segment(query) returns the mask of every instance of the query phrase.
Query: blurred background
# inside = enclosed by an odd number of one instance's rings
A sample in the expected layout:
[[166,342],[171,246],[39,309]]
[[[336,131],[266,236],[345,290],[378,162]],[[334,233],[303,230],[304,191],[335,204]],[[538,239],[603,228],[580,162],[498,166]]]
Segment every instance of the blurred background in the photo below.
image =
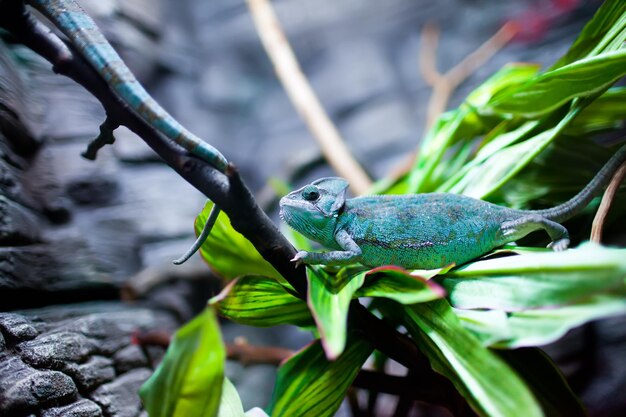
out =
[[[79,157],[88,140],[96,136],[105,115],[99,103],[71,80],[53,74],[48,63],[3,34],[0,44],[0,327],[0,416],[136,416],[142,413],[136,392],[163,354],[163,347],[143,348],[131,342],[136,331],[171,331],[194,315],[221,286],[197,255],[186,265],[174,268],[171,264],[193,241],[193,220],[204,204],[204,197],[173,172],[134,134],[120,127],[115,145],[102,150],[94,163]],[[517,34],[454,91],[447,108],[456,107],[471,90],[507,62],[526,61],[549,65],[562,55],[601,2],[569,0],[529,0],[510,2],[479,0],[386,0],[276,0],[272,3],[307,77],[354,155],[375,180],[401,167],[419,144],[425,128],[427,106],[432,90],[420,71],[419,60],[426,56],[420,46],[427,22],[440,29],[435,66],[444,74],[509,22]],[[277,79],[243,0],[80,0],[82,4],[154,97],[189,129],[222,151],[238,168],[262,204],[276,218],[276,196],[268,180],[299,186],[314,178],[333,174]],[[618,416],[626,412],[625,319],[615,319],[584,326],[546,350],[556,359],[594,416]],[[275,368],[265,365],[246,368],[231,362],[228,373],[239,390],[246,409],[268,404]],[[290,328],[257,329],[225,324],[223,330],[227,341],[242,336],[254,344],[299,348],[309,337]]]

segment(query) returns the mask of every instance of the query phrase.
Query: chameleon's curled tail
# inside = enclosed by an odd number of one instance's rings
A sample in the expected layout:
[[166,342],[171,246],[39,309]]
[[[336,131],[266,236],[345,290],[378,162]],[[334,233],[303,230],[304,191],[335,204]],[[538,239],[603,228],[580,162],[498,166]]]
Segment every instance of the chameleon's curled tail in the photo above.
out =
[[584,209],[600,192],[610,181],[613,175],[626,160],[626,143],[617,151],[586,186],[575,196],[564,203],[549,209],[532,211],[533,212],[558,223],[566,220],[574,216]]
[[225,171],[228,162],[219,151],[193,134],[181,125],[151,97],[131,72],[97,27],[95,23],[74,0],[28,0],[28,3],[38,10],[57,26],[70,40],[80,53],[100,75],[121,100],[125,102],[141,119],[156,130],[181,146],[186,150],[202,159],[221,171]]

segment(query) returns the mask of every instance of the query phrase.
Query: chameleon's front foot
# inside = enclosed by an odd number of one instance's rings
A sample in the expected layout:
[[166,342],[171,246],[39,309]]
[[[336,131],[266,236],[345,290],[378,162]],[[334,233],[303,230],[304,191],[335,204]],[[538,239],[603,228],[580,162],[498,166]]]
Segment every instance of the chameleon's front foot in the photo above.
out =
[[552,242],[547,246],[549,248],[556,252],[564,251],[565,250],[569,247],[570,240],[567,238],[563,238]]
[[297,253],[292,260],[290,261],[295,263],[295,267],[299,267],[301,265],[306,263],[305,261],[308,256],[309,256],[309,252],[305,251],[298,251]]

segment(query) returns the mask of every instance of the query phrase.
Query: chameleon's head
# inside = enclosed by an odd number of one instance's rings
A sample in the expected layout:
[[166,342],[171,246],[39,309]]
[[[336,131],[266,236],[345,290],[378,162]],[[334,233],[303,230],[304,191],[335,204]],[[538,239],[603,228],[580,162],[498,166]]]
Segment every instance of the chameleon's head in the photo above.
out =
[[335,177],[319,179],[281,198],[280,203],[280,216],[287,224],[299,232],[312,239],[324,244],[334,241],[334,231],[338,216],[345,203],[345,198],[348,182],[344,179]]

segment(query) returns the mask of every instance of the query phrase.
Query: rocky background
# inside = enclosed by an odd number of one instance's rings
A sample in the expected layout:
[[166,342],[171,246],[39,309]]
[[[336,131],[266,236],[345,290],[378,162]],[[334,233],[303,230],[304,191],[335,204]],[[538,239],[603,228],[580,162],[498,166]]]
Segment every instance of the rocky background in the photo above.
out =
[[[220,284],[198,258],[176,269],[169,264],[193,241],[192,222],[205,199],[169,169],[131,132],[118,129],[116,144],[101,151],[95,163],[79,157],[105,117],[99,103],[71,81],[51,72],[50,65],[6,36],[0,44],[0,416],[128,417],[144,415],[136,392],[163,355],[162,348],[142,348],[130,342],[137,331],[171,331],[194,315]],[[375,179],[385,176],[419,143],[430,89],[418,73],[420,31],[426,22],[433,21],[442,27],[437,67],[446,71],[492,35],[507,18],[522,24],[522,35],[471,76],[456,92],[450,105],[455,106],[472,89],[507,61],[531,61],[549,64],[565,50],[600,2],[557,1],[417,0],[275,0],[274,5],[306,73],[355,156]],[[142,82],[182,123],[214,145],[241,168],[244,177],[271,211],[274,196],[266,184],[271,178],[300,182],[331,173],[322,160],[321,154],[286,97],[261,46],[243,0],[81,0]],[[558,361],[594,416],[617,416],[626,413],[625,319],[615,319],[583,327],[547,350]],[[227,369],[247,408],[268,404],[274,373],[273,367],[259,366],[245,369],[234,363]],[[243,335],[252,343],[298,348],[308,337],[289,328],[258,330],[224,323],[225,339]]]

